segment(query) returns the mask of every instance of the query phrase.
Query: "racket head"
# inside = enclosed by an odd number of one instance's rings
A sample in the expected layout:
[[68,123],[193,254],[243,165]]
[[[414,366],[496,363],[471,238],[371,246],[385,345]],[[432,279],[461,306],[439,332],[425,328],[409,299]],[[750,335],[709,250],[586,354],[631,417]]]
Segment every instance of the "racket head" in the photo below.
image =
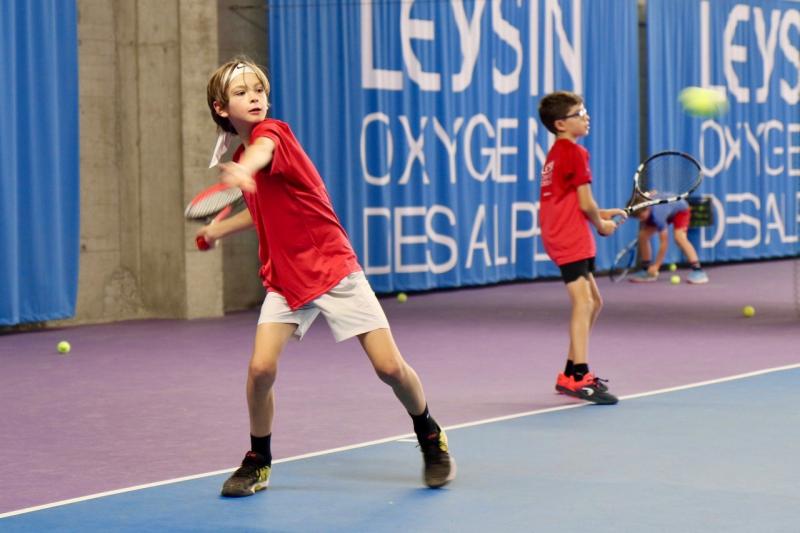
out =
[[634,192],[626,209],[629,214],[639,209],[652,205],[674,201],[687,197],[701,185],[703,175],[701,166],[692,156],[683,152],[669,150],[656,153],[640,164],[634,176]]
[[609,277],[611,281],[615,283],[624,280],[627,275],[636,265],[638,254],[638,239],[632,239],[616,256],[614,262],[609,272]]
[[184,213],[185,218],[189,220],[195,220],[206,221],[214,217],[227,208],[234,206],[243,201],[242,193],[239,188],[228,186],[222,183],[218,183],[203,190],[189,202]]

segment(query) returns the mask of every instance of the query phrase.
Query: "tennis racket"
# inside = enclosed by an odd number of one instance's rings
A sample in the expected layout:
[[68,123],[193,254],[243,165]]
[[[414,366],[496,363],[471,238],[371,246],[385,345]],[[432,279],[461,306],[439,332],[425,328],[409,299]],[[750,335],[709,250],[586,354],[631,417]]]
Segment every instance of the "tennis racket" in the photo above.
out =
[[609,277],[611,281],[615,283],[624,280],[630,270],[636,266],[638,255],[638,239],[634,238],[616,255],[614,262],[609,272]]
[[702,170],[699,163],[691,156],[685,153],[676,151],[662,151],[651,156],[639,165],[634,175],[634,188],[628,204],[624,209],[628,215],[645,207],[672,202],[687,198],[702,182]]
[[[218,222],[230,215],[234,208],[244,202],[240,188],[230,187],[222,183],[218,183],[203,190],[191,200],[186,208],[184,215],[186,219],[210,224]],[[212,247],[201,235],[196,238],[196,247],[202,251],[208,250]]]

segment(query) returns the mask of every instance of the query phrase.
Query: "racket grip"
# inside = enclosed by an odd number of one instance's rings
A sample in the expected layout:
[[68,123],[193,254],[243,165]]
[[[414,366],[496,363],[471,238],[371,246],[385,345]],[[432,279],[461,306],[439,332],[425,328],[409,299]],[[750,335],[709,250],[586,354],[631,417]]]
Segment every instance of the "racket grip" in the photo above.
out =
[[202,251],[206,251],[210,249],[211,247],[207,240],[203,237],[201,236],[197,236],[196,239],[196,245],[198,250]]

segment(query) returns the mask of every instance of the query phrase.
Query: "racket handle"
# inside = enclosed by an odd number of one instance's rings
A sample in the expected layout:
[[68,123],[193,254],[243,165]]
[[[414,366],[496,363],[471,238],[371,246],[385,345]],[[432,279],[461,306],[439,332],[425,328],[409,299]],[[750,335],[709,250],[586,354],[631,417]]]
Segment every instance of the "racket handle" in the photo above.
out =
[[196,243],[197,249],[201,251],[205,251],[210,250],[211,246],[205,238],[201,236],[197,236],[196,239]]

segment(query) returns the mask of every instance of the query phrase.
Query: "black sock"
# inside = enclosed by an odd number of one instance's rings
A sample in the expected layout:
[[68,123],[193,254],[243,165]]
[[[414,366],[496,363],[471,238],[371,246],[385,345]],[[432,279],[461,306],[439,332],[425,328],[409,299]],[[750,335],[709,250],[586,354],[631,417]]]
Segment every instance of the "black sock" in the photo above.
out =
[[440,430],[438,425],[429,413],[427,404],[424,410],[420,415],[413,415],[409,413],[412,419],[415,433],[420,443],[437,437]]
[[574,371],[574,364],[572,360],[568,359],[565,367],[564,374],[565,376],[569,377],[573,375]]
[[272,458],[271,451],[271,434],[261,437],[256,437],[252,435],[250,436],[251,444],[251,451],[255,452],[265,457],[268,466],[271,465]]
[[642,260],[640,265],[642,270],[647,270],[649,267],[651,263],[649,260]]
[[574,364],[573,371],[573,378],[577,381],[581,381],[585,375],[589,372],[589,368],[588,364]]
[[691,268],[696,271],[697,270],[701,270],[702,268],[700,263],[699,261],[691,264]]

